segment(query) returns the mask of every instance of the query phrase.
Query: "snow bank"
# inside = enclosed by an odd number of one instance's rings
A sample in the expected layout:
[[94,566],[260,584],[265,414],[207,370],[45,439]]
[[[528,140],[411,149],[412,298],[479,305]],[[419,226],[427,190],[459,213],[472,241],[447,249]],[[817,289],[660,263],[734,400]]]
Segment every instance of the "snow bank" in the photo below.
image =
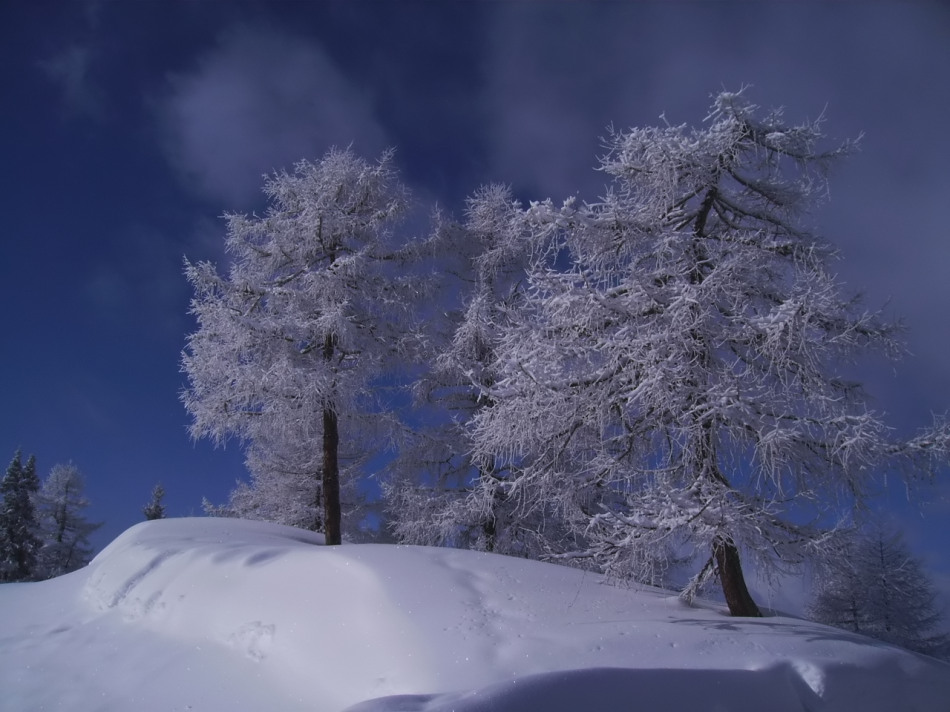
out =
[[609,710],[639,708],[653,710],[756,710],[810,712],[945,710],[950,696],[950,665],[831,628],[788,618],[735,620],[716,607],[685,608],[667,592],[616,588],[580,571],[513,558],[455,550],[375,545],[324,547],[320,536],[277,525],[221,519],[180,519],[143,523],[124,533],[83,570],[49,582],[0,586],[0,709],[23,710],[247,710],[385,712],[483,712]]

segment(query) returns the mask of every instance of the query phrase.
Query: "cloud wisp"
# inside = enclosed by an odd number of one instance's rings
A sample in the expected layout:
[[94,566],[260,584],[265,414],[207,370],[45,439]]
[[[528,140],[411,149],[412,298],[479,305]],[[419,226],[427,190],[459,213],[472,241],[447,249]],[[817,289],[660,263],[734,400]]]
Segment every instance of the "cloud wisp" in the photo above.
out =
[[243,207],[259,193],[263,174],[286,167],[303,158],[317,158],[331,146],[354,145],[360,153],[371,155],[386,147],[385,132],[375,118],[369,94],[353,83],[317,42],[269,29],[257,30],[240,25],[224,33],[216,46],[200,59],[194,72],[169,76],[169,90],[158,106],[167,157],[192,190],[206,198],[225,202],[228,209]]

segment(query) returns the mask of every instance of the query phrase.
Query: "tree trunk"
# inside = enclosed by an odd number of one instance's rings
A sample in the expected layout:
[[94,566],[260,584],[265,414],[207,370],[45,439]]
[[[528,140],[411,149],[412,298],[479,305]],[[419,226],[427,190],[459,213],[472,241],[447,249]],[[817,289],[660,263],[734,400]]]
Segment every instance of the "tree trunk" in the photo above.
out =
[[331,406],[325,406],[323,413],[323,468],[322,479],[323,483],[324,525],[325,540],[327,545],[341,545],[341,513],[338,456],[339,435],[337,415]]
[[752,598],[747,588],[742,571],[738,549],[730,538],[717,537],[713,543],[713,554],[716,564],[724,596],[731,615],[739,617],[762,617],[761,612]]
[[[485,538],[485,551],[494,552],[495,550],[497,535],[497,524],[494,512],[494,505],[482,523],[482,531]],[[494,496],[493,503],[494,504]]]
[[[490,509],[482,523],[482,531],[485,537],[485,550],[489,552],[495,552],[498,531],[497,530],[497,522],[495,514],[498,502],[498,493],[497,488],[494,488],[492,494],[492,500]],[[479,468],[479,478],[483,480],[494,480],[494,466],[490,465],[485,468]]]
[[[332,402],[328,400],[324,405],[323,412],[323,464],[322,483],[324,510],[324,525],[325,541],[327,545],[338,545],[342,543],[339,467],[338,460],[339,438],[338,417]],[[328,362],[333,358],[335,350],[335,340],[332,334],[327,334],[324,342],[323,353],[324,359]]]

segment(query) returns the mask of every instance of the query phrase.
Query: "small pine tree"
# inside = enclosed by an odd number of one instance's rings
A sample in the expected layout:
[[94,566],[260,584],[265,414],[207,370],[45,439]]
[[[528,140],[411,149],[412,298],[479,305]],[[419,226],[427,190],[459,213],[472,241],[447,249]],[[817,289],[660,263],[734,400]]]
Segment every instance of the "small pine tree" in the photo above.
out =
[[142,510],[147,521],[166,518],[165,507],[162,503],[165,494],[165,490],[160,482],[153,489],[151,493],[151,498],[148,504]]
[[89,563],[93,550],[88,538],[101,524],[88,522],[80,513],[89,505],[89,501],[84,495],[84,482],[81,472],[73,463],[55,465],[45,480],[36,498],[38,519],[43,541],[39,551],[34,579],[48,579],[76,570]]
[[911,555],[900,534],[875,531],[864,535],[854,534],[844,538],[835,556],[825,564],[825,570],[819,579],[815,597],[808,611],[809,617],[816,621],[862,634],[919,652],[946,659],[950,656],[950,636],[937,632],[943,619],[937,604],[936,592],[920,561]]
[[0,581],[4,582],[29,580],[34,575],[37,553],[40,547],[39,529],[33,499],[39,489],[35,458],[32,454],[25,465],[21,462],[21,452],[17,451],[0,484],[0,554]]

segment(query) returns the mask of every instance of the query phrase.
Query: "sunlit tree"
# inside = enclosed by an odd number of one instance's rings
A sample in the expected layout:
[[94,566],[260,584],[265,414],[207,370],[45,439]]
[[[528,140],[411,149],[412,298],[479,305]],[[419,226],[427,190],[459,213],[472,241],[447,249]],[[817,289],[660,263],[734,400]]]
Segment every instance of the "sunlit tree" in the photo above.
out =
[[868,407],[860,385],[847,381],[843,365],[865,352],[900,353],[893,326],[843,292],[831,268],[836,252],[802,225],[805,212],[824,194],[826,168],[851,149],[850,143],[824,151],[818,122],[791,125],[778,113],[761,114],[740,95],[725,92],[716,98],[706,125],[699,129],[671,125],[610,133],[600,167],[614,182],[604,198],[591,205],[536,203],[527,213],[538,232],[558,231],[558,265],[539,258],[531,268],[523,302],[506,314],[501,336],[493,342],[493,383],[473,381],[493,404],[473,416],[474,458],[516,475],[501,485],[503,496],[527,517],[545,507],[578,534],[578,546],[560,556],[586,559],[619,576],[651,580],[672,552],[692,551],[700,555],[698,573],[683,592],[688,599],[715,574],[732,615],[760,615],[743,576],[742,555],[755,557],[763,570],[800,563],[820,546],[841,510],[862,502],[870,492],[873,473],[890,462],[946,454],[947,428],[938,428],[909,443],[893,443],[883,420]]
[[[294,505],[309,507],[309,528],[325,531],[327,544],[341,543],[340,483],[371,455],[388,446],[391,411],[382,379],[395,369],[406,339],[412,332],[410,302],[419,285],[413,274],[402,268],[410,248],[393,231],[407,207],[407,193],[395,175],[389,152],[373,165],[347,151],[333,150],[316,163],[301,160],[292,171],[270,175],[263,188],[270,205],[264,217],[228,214],[226,245],[232,263],[224,276],[211,263],[187,264],[186,274],[195,291],[191,309],[199,327],[189,338],[182,365],[190,383],[182,399],[193,420],[191,431],[195,437],[207,436],[219,443],[234,435],[246,442],[249,466],[256,479],[305,482],[308,500]],[[298,495],[300,486],[272,487],[271,492]],[[290,503],[272,502],[278,508]]]

